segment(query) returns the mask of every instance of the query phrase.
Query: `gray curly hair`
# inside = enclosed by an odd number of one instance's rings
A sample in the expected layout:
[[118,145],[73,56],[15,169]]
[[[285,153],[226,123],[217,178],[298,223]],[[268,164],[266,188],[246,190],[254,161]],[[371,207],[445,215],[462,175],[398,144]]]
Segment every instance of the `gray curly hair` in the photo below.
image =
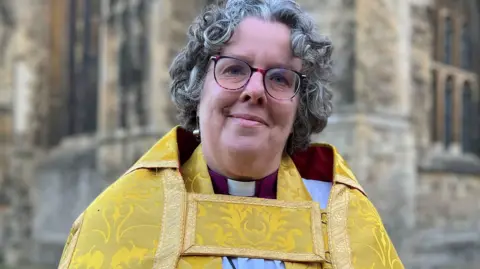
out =
[[320,132],[325,128],[332,109],[332,92],[326,87],[332,76],[332,69],[331,56],[333,49],[332,43],[327,37],[317,34],[314,22],[293,0],[228,0],[224,5],[210,5],[197,17],[189,28],[187,44],[175,58],[170,68],[171,83],[170,92],[172,99],[179,111],[178,117],[182,126],[186,129],[191,131],[197,128],[197,112],[204,80],[208,67],[210,56],[218,54],[229,40],[235,29],[245,17],[257,17],[265,20],[283,23],[291,29],[291,38],[293,55],[303,60],[302,72],[307,78],[299,92],[299,104],[291,134],[285,148],[289,154],[307,148],[310,143],[311,134]]

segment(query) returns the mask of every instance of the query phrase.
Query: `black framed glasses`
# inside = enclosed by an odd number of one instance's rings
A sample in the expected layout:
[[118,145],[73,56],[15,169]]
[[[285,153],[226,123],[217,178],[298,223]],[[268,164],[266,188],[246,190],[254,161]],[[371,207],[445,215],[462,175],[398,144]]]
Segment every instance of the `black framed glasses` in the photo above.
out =
[[249,81],[254,72],[260,72],[263,76],[263,82],[265,91],[273,98],[281,100],[285,100],[292,99],[298,92],[304,79],[306,79],[306,76],[296,71],[283,68],[271,68],[266,70],[252,67],[245,61],[228,56],[222,56],[218,55],[210,57],[214,62],[214,77],[218,85],[227,90],[233,91],[243,89]]

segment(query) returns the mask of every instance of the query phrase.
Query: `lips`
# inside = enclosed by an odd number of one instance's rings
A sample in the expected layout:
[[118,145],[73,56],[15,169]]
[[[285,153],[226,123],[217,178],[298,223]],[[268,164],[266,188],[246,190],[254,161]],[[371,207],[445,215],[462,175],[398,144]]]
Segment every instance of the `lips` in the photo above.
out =
[[230,114],[229,117],[241,119],[245,120],[254,121],[262,124],[268,126],[267,122],[262,118],[258,116],[247,114]]

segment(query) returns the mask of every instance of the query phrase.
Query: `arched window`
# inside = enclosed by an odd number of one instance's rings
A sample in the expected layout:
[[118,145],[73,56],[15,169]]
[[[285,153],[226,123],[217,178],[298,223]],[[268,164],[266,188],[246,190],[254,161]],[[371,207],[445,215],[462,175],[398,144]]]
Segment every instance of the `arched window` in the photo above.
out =
[[96,131],[97,125],[97,106],[98,76],[99,60],[98,49],[99,43],[98,39],[100,14],[100,1],[92,0],[70,0],[69,5],[69,14],[68,75],[68,87],[69,91],[68,100],[68,129],[67,133],[70,135],[81,133],[91,133]]
[[474,132],[475,127],[473,121],[475,110],[474,112],[474,107],[472,91],[469,83],[468,82],[463,86],[462,96],[462,146],[463,152],[471,152],[473,149],[473,137],[472,133]]
[[472,51],[471,36],[469,27],[468,23],[465,23],[462,28],[461,39],[461,67],[465,69],[470,70],[472,69],[472,56],[473,58]]
[[445,29],[443,47],[444,45],[444,63],[448,64],[452,64],[452,59],[453,39],[453,23],[451,18],[447,17],[445,20]]
[[126,128],[144,126],[147,124],[146,97],[145,81],[147,81],[149,61],[148,48],[148,33],[149,31],[147,21],[148,1],[144,0],[135,1],[135,5],[118,5],[122,8],[118,15],[118,29],[120,29],[122,39],[121,40],[118,54],[119,60],[119,66],[118,70],[120,99],[119,106],[119,127]]
[[432,78],[431,85],[432,102],[430,115],[431,123],[431,140],[433,141],[437,141],[438,137],[437,132],[437,118],[438,120],[437,113],[438,103],[437,97],[438,99],[437,88],[437,74],[435,70],[433,70],[431,74],[431,80]]
[[449,147],[452,141],[453,135],[453,127],[452,129],[453,123],[453,90],[454,86],[453,79],[452,77],[448,77],[446,83],[444,101],[444,142],[445,148]]

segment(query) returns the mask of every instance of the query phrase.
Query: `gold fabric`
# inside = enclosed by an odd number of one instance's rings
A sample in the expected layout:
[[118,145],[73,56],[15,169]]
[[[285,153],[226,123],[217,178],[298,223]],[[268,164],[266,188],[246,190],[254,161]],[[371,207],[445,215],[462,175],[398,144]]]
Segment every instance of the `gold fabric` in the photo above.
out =
[[121,178],[110,187],[93,202],[84,213],[82,226],[78,231],[77,242],[70,241],[70,244],[76,243],[75,249],[69,265],[63,268],[76,268],[95,269],[127,267],[148,268],[153,268],[155,253],[159,245],[160,233],[162,229],[162,216],[167,213],[164,209],[164,181],[159,179],[168,176],[164,173],[173,172],[168,170],[157,173],[142,169],[131,173]]
[[[354,268],[378,268],[401,269],[403,266],[397,254],[381,221],[377,211],[372,204],[367,198],[356,191],[352,191],[349,200],[349,210],[347,218],[347,228],[350,239],[351,248],[353,249],[352,254],[352,263]],[[363,258],[368,255],[368,259]]]
[[351,261],[351,251],[348,232],[347,234],[347,218],[348,208],[349,190],[344,186],[340,184],[336,184],[332,188],[329,199],[327,210],[328,242],[332,263],[335,269],[348,269],[353,268]]
[[183,180],[178,171],[168,169],[163,171],[164,175],[161,180],[164,186],[163,209],[162,219],[161,220],[162,228],[160,232],[160,236],[154,262],[154,268],[162,269],[175,268],[178,260],[178,256],[182,253],[182,243],[184,235],[184,230],[186,218],[187,192],[186,192]]
[[321,217],[317,204],[312,202],[293,202],[221,195],[208,195],[190,194],[187,227],[185,239],[185,255],[212,255],[235,256],[276,260],[310,261],[324,262],[324,242],[321,227],[313,224]]
[[66,242],[65,247],[63,251],[61,259],[59,263],[59,268],[68,268],[69,263],[70,263],[73,252],[79,235],[78,231],[82,223],[84,214],[81,214],[74,223],[71,230]]
[[189,256],[183,256],[179,261],[177,269],[221,269],[222,267],[222,258],[220,257],[213,257],[207,256],[209,257]]
[[[277,192],[278,200],[272,200],[218,195],[214,195],[213,187],[200,145],[185,164],[181,168],[187,191],[191,193],[200,193],[205,195],[190,195],[189,210],[185,243],[185,254],[180,258],[181,264],[187,264],[192,265],[192,258],[184,255],[211,255],[209,262],[211,265],[218,255],[284,260],[287,269],[296,268],[322,268],[320,263],[309,263],[313,261],[324,261],[324,251],[325,243],[321,223],[317,220],[321,219],[320,208],[316,202],[311,202],[311,198],[291,158],[285,155],[279,168]],[[218,202],[215,206],[207,204],[198,209],[198,201]],[[204,219],[204,228],[196,229],[198,221],[201,226]],[[215,226],[208,227],[213,217]],[[202,257],[202,264],[208,261],[207,257]],[[195,245],[195,240],[201,243]]]
[[[313,202],[293,162],[288,156],[284,156],[278,174],[277,201],[254,198],[240,198],[212,195],[214,190],[199,146],[179,171],[179,155],[175,127],[155,145],[126,173],[102,193],[82,214],[74,224],[66,243],[59,267],[83,269],[124,268],[149,269],[158,268],[222,268],[222,254],[241,256],[241,248],[249,250],[256,249],[259,254],[251,254],[252,257],[278,257],[285,261],[286,269],[303,268],[365,269],[399,268],[403,267],[375,209],[341,156],[330,145],[313,145],[332,148],[335,153],[334,168],[335,176],[326,211],[321,211],[317,203]],[[305,257],[289,258],[276,255],[288,252],[294,254],[305,253]],[[215,246],[214,251],[198,250],[209,246]],[[216,225],[209,224],[207,218],[213,218]],[[313,261],[326,260],[322,262],[309,263],[311,257]],[[262,239],[257,242],[251,238]]]

